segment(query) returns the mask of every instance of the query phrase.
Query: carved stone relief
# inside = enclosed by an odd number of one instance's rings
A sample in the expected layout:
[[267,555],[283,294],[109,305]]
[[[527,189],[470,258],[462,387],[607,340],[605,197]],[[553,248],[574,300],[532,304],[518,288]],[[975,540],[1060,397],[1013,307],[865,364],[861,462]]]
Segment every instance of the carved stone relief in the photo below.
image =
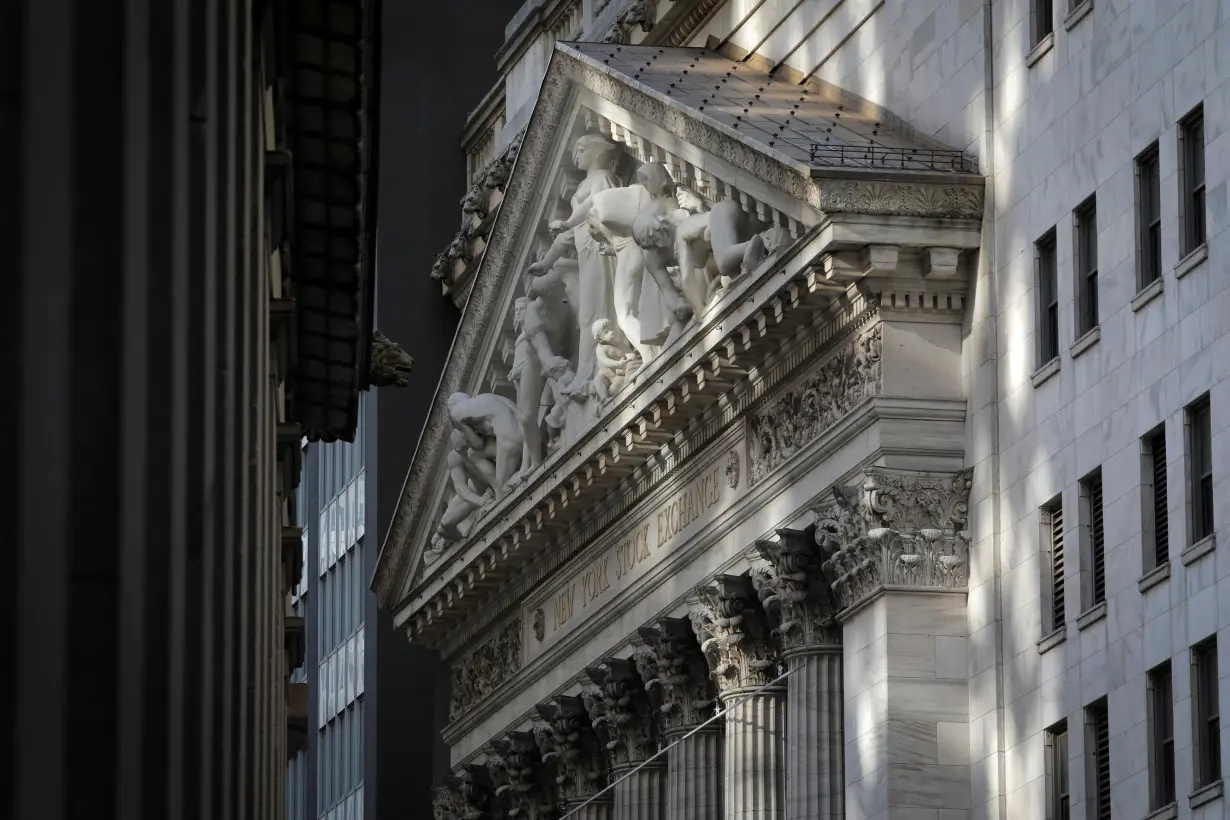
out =
[[487,766],[497,795],[507,801],[509,816],[529,820],[553,820],[558,816],[554,784],[534,734],[526,732],[512,732],[493,741],[487,751]]
[[656,0],[632,0],[627,9],[622,12],[603,36],[603,42],[614,44],[626,44],[631,42],[631,36],[634,29],[639,26],[642,31],[646,33],[652,31],[656,23]]
[[546,723],[535,729],[535,736],[544,762],[554,765],[558,799],[563,806],[590,798],[606,786],[609,780],[609,771],[601,741],[594,727],[595,718],[587,709],[586,701],[577,696],[559,696],[549,703],[538,705],[538,711]]
[[853,337],[810,374],[748,417],[748,441],[750,468],[749,483],[755,484],[828,429],[867,398],[879,392],[881,381],[881,350],[882,326],[877,325]]
[[833,501],[819,511],[815,538],[826,558],[822,566],[840,606],[845,608],[867,599],[886,585],[923,588],[964,589],[967,583],[970,533],[966,530],[972,469],[951,474],[917,472],[868,467],[861,487],[834,488]]
[[494,788],[489,771],[486,766],[466,765],[458,772],[445,778],[444,784],[433,791],[433,804],[436,820],[488,820],[494,817]]
[[784,529],[777,532],[778,539],[758,541],[756,545],[758,555],[767,563],[767,567],[753,567],[752,577],[764,608],[776,625],[774,630],[784,651],[815,646],[836,646],[841,644],[841,627],[835,620],[836,607],[831,588],[822,570],[823,554],[811,533]]
[[662,730],[668,732],[687,729],[701,723],[711,716],[716,705],[717,692],[695,632],[687,619],[664,618],[659,620],[656,628],[641,628],[639,633],[652,653],[653,669],[651,674],[645,678],[647,691],[658,696],[658,708]]
[[658,741],[657,726],[647,692],[638,670],[636,660],[612,658],[604,661],[602,668],[601,694],[604,702],[607,737],[606,747],[612,768],[637,764],[647,759],[657,751]]
[[751,578],[746,575],[717,575],[711,584],[697,589],[689,608],[691,622],[720,693],[725,694],[769,684],[780,674],[781,666],[777,648]]
[[891,183],[871,183],[842,180],[825,180],[820,183],[820,210],[829,213],[847,212],[847,213],[978,219],[983,216],[983,188],[975,185],[946,185]]
[[505,625],[498,634],[487,641],[453,668],[451,678],[450,719],[455,719],[491,693],[520,669],[522,654],[522,622],[519,616]]
[[389,339],[377,329],[372,336],[371,361],[369,372],[369,382],[376,387],[390,386],[405,387],[409,385],[409,376],[413,372],[414,360],[396,343]]

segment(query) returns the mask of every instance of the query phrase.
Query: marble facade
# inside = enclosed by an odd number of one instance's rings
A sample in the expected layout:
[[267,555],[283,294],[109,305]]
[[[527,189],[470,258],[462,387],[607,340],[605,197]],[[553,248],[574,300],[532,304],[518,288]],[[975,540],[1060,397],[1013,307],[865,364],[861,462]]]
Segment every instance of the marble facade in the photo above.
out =
[[[1193,787],[1189,648],[1229,627],[1216,533],[1190,546],[1188,405],[1209,397],[1216,523],[1230,521],[1223,470],[1230,427],[1230,352],[1225,139],[1230,83],[1217,78],[1230,22],[1214,0],[1186,0],[1165,23],[1160,0],[1055,2],[1056,31],[1032,44],[1031,3],[686,0],[535,2],[510,26],[504,104],[467,197],[459,254],[435,273],[466,310],[373,585],[399,629],[442,653],[453,673],[447,742],[453,776],[440,788],[437,817],[961,819],[1056,817],[1046,731],[1106,698],[1114,817],[1220,817],[1220,790]],[[1058,267],[1073,271],[1072,209],[1098,194],[1100,323],[1037,367],[1038,292],[1031,242],[1056,224]],[[1048,627],[1039,511],[1057,496],[1071,512],[1071,542],[1085,544],[1081,480],[1100,467],[1105,485],[1106,599],[1084,607],[1090,558],[1074,546],[1067,566],[1068,622]],[[1180,260],[1176,121],[1205,100],[1208,241]],[[1174,658],[1178,800],[1153,806],[1145,672]],[[1132,159],[1159,140],[1163,277],[1137,293]],[[1147,562],[1140,438],[1160,424],[1168,434],[1172,562]],[[1085,736],[1074,730],[1069,747],[1072,815],[1096,817]],[[1057,302],[1063,339],[1075,317],[1075,275],[1059,275]],[[1079,93],[1107,96],[1078,107]]]

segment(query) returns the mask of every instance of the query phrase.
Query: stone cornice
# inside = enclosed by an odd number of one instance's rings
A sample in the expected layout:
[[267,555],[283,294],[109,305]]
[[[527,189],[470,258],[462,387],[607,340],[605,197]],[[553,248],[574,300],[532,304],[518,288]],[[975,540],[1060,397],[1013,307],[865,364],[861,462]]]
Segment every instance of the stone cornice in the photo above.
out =
[[964,591],[967,585],[970,535],[967,528],[969,491],[972,483],[972,468],[948,474],[867,467],[862,486],[834,487],[830,502],[818,510],[815,539],[825,557],[823,568],[842,611],[857,607],[886,589],[902,589]]

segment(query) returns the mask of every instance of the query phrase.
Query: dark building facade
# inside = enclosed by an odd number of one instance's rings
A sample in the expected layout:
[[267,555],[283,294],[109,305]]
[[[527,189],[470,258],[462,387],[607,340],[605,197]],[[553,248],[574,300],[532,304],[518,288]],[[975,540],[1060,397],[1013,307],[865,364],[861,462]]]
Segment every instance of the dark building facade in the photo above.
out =
[[369,589],[382,533],[387,529],[460,314],[440,293],[439,284],[418,273],[429,269],[437,252],[455,234],[468,179],[460,129],[472,104],[499,76],[491,55],[503,40],[505,24],[522,0],[462,0],[448,4],[386,3],[382,9],[379,228],[375,320],[382,332],[402,343],[415,358],[409,390],[367,392],[362,396],[355,441],[306,445],[299,491],[305,572],[291,599],[295,614],[304,618],[307,639],[303,666],[292,673],[292,681],[306,685],[309,720],[304,745],[292,754],[287,767],[287,820],[364,820],[429,816],[433,775],[448,768],[438,735],[447,711],[447,685],[434,654],[408,643],[377,607]]
[[0,11],[0,158],[5,206],[0,212],[6,294],[0,305],[7,387],[0,398],[3,486],[0,538],[9,565],[0,590],[0,692],[12,706],[0,775],[0,816],[19,819],[118,818],[278,820],[285,816],[286,755],[316,723],[289,674],[304,656],[304,625],[290,607],[302,571],[300,476],[301,440],[353,440],[365,389],[403,378],[408,362],[372,328],[379,43],[376,0],[224,0],[219,3],[22,0]]

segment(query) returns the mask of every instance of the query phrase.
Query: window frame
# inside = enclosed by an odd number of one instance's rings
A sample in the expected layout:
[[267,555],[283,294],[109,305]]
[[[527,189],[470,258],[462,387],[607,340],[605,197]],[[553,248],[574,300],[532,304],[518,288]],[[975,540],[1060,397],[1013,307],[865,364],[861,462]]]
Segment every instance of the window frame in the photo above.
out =
[[1096,194],[1088,197],[1073,212],[1073,262],[1076,306],[1075,315],[1075,337],[1079,339],[1099,326],[1098,271],[1098,248],[1097,205]]
[[1080,556],[1081,596],[1082,612],[1086,612],[1106,601],[1105,542],[1104,499],[1102,472],[1100,467],[1079,481],[1079,497],[1078,516]]
[[1215,479],[1212,446],[1212,426],[1210,397],[1207,393],[1187,406],[1185,412],[1187,471],[1189,547],[1212,535],[1215,531],[1213,485]]
[[[1193,783],[1196,790],[1217,782],[1222,779],[1221,762],[1219,686],[1218,677],[1218,642],[1215,634],[1191,647],[1191,672],[1193,731]],[[1213,684],[1210,688],[1207,684],[1211,677]],[[1209,730],[1216,723],[1214,730]]]
[[1177,781],[1176,772],[1173,673],[1171,661],[1167,660],[1147,672],[1146,690],[1147,726],[1149,750],[1149,788],[1150,810],[1155,811],[1177,802]]
[[[1062,496],[1058,495],[1040,508],[1040,535],[1046,554],[1043,583],[1044,595],[1044,637],[1066,628],[1067,622],[1066,595],[1067,556],[1063,514]],[[1057,532],[1060,556],[1056,561],[1056,534]]]
[[1053,0],[1030,0],[1030,18],[1031,48],[1036,47],[1049,36],[1053,35],[1055,30],[1055,16]]
[[[1146,573],[1170,563],[1169,546],[1169,486],[1166,431],[1164,422],[1141,437],[1141,512],[1142,516],[1143,568]],[[1159,477],[1161,489],[1159,494]]]
[[1181,258],[1185,258],[1207,244],[1206,169],[1205,142],[1206,137],[1204,110],[1201,102],[1178,122],[1180,203],[1181,243]]
[[1036,326],[1036,367],[1039,369],[1060,357],[1058,270],[1056,229],[1052,227],[1034,242],[1035,260],[1035,276],[1037,317]]
[[1161,228],[1162,219],[1161,198],[1160,151],[1159,142],[1155,140],[1134,159],[1135,176],[1137,275],[1137,287],[1138,291],[1163,278]]
[[1047,728],[1044,733],[1045,752],[1046,802],[1046,820],[1070,820],[1071,808],[1071,779],[1069,753],[1069,737],[1066,719]]
[[[1107,699],[1104,695],[1084,708],[1085,728],[1085,753],[1086,795],[1091,806],[1088,816],[1092,820],[1111,820],[1112,802],[1111,794],[1109,710]],[[1106,797],[1104,803],[1101,797],[1104,787]],[[1107,760],[1102,760],[1104,754]]]

